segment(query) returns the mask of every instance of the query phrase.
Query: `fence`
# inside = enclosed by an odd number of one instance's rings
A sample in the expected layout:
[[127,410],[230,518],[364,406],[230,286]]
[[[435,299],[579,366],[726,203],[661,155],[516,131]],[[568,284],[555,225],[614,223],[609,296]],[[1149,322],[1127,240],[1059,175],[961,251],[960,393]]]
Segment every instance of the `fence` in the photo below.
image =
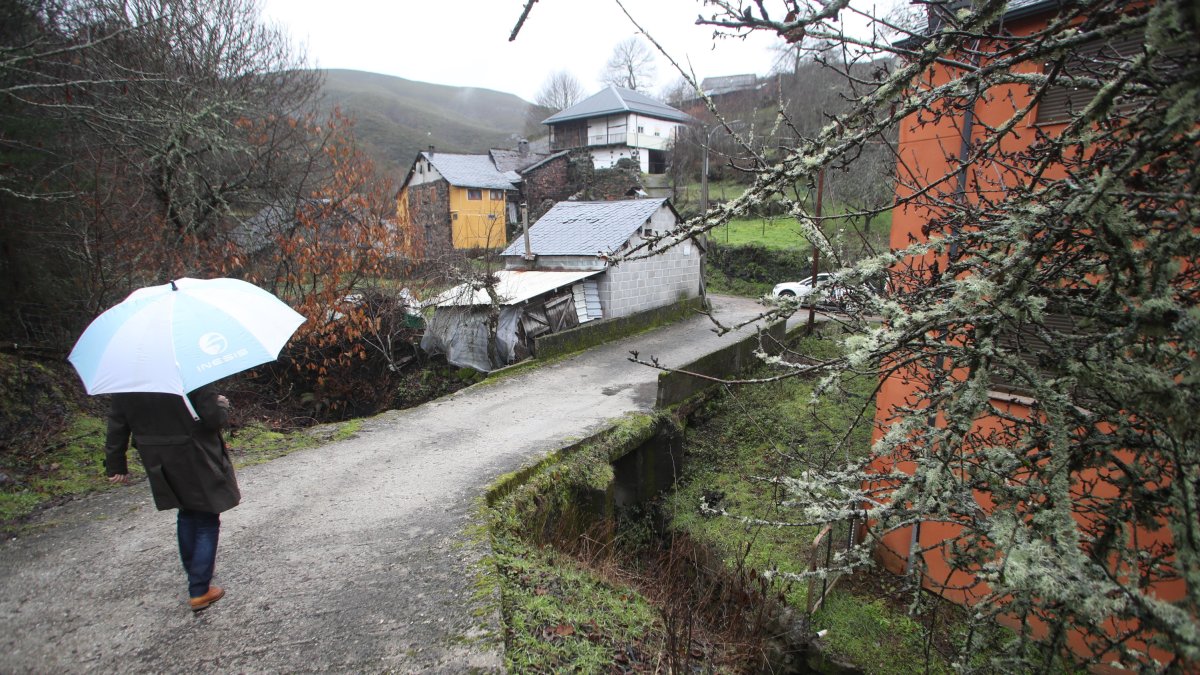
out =
[[[812,544],[808,570],[813,571],[829,567],[835,553],[845,551],[854,546],[859,529],[857,520],[851,519],[827,524],[814,539]],[[820,609],[829,594],[843,574],[839,573],[810,578],[808,586],[807,601],[807,612],[810,616]]]

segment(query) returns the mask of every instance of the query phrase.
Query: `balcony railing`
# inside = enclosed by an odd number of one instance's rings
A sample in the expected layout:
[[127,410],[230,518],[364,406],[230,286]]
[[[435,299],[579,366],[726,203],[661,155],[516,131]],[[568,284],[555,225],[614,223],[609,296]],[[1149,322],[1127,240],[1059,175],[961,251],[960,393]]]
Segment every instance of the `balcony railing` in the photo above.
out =
[[656,150],[666,149],[670,140],[669,136],[658,136],[641,133],[626,133],[624,134],[593,134],[588,137],[588,146],[613,145],[622,144],[633,147]]

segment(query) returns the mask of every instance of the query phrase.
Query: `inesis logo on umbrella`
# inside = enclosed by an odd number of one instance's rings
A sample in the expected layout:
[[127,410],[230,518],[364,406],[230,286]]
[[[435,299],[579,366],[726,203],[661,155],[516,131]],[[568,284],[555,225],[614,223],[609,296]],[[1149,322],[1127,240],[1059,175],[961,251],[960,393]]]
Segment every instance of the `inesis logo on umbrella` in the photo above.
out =
[[228,346],[228,342],[224,335],[214,332],[203,334],[199,339],[199,348],[204,352],[212,356],[218,355],[225,351]]
[[206,354],[217,358],[196,365],[197,372],[202,372],[206,370],[248,355],[248,350],[243,348],[231,353],[226,354],[228,347],[228,340],[223,334],[216,332],[210,332],[201,336],[198,341],[198,348]]

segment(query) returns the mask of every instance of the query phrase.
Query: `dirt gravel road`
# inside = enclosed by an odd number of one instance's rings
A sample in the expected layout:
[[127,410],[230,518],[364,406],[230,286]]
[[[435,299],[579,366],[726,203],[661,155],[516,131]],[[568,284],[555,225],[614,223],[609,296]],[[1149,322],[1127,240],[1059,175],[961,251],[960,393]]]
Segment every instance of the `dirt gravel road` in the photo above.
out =
[[[485,546],[463,530],[472,522],[475,501],[495,478],[605,427],[628,412],[652,410],[657,372],[625,360],[630,349],[677,366],[745,335],[716,337],[702,316],[595,349],[532,371],[475,386],[418,408],[387,413],[367,421],[355,438],[294,454],[239,472],[244,503],[224,515],[216,581],[228,590],[225,600],[195,615],[185,609],[185,583],[174,543],[174,511],[156,512],[144,483],[69,503],[42,515],[40,531],[4,542],[0,555],[0,672],[456,672],[502,668],[497,616],[479,613],[470,566]],[[717,297],[713,301],[722,320],[753,316],[762,309],[752,301]]]

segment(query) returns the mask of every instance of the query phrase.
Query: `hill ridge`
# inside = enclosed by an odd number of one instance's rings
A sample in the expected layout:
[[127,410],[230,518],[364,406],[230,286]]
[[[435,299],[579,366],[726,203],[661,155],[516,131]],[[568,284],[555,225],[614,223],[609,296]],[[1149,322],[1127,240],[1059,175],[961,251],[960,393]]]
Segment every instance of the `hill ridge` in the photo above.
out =
[[337,107],[356,120],[355,135],[364,151],[385,171],[395,177],[407,169],[417,154],[431,145],[446,152],[483,153],[494,147],[515,147],[517,139],[524,136],[528,112],[535,106],[515,95],[494,89],[436,84],[368,71],[345,69],[324,69],[323,107],[330,110]]

